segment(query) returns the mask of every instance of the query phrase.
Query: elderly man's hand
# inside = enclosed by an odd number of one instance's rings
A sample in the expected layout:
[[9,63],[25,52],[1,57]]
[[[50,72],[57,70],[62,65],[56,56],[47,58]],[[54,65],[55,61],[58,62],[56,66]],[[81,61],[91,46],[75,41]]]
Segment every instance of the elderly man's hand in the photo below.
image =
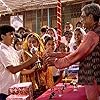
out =
[[[57,57],[59,61],[59,58],[62,58],[71,53],[67,52],[62,52],[64,53],[60,52],[51,52],[53,53],[48,53],[44,54],[42,58],[43,58],[43,60],[44,64],[48,67],[51,66],[55,66],[54,62],[55,64],[55,61],[57,61]],[[59,67],[57,66],[55,67],[59,68],[61,66],[59,64]]]
[[69,54],[71,53],[67,52],[51,52],[53,53],[48,53],[43,56],[43,59],[47,59],[49,57],[62,58],[68,55]]

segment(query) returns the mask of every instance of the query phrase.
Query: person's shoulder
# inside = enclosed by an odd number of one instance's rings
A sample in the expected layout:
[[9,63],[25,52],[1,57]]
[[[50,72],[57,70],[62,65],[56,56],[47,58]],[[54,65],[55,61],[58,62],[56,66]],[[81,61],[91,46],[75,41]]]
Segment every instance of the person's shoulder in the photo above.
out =
[[91,39],[96,38],[94,37],[98,37],[98,34],[94,31],[88,31],[84,38]]

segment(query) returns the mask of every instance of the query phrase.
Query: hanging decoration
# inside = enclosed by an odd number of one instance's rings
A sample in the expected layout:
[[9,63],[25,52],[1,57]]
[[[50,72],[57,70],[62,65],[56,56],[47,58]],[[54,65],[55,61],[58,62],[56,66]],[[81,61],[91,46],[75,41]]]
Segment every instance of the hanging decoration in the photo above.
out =
[[57,3],[57,29],[58,39],[58,43],[61,39],[62,31],[61,18],[61,0],[58,0]]

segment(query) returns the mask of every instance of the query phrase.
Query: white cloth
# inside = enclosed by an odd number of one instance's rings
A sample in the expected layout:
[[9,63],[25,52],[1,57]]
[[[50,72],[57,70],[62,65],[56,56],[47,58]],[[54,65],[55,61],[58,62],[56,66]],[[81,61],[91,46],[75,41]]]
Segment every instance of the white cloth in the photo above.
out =
[[8,94],[8,88],[16,83],[18,83],[20,80],[20,76],[19,78],[20,73],[19,72],[15,74],[13,74],[6,68],[11,65],[15,66],[20,64],[19,56],[18,55],[16,50],[11,46],[8,47],[8,46],[2,43],[1,42],[0,49],[0,93],[3,93]]
[[55,66],[52,66],[53,70],[53,76],[59,76],[60,74],[59,68],[58,70]]

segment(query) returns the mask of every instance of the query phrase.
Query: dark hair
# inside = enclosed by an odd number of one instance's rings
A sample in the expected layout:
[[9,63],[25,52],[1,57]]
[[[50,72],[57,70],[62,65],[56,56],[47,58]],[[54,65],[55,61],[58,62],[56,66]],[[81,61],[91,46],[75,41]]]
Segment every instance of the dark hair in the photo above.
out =
[[81,22],[77,22],[76,25],[77,28],[79,24],[80,25],[82,26],[82,23]]
[[16,51],[16,49],[15,45],[22,40],[19,39],[21,38],[16,38],[15,37],[13,46],[15,49]]
[[50,28],[46,31],[54,31],[52,30],[54,29]]
[[41,32],[46,32],[46,28],[41,28]]
[[20,30],[24,30],[25,32],[25,28],[23,27],[18,27],[20,28],[16,31],[19,32]]
[[65,31],[67,32],[64,32],[63,36],[65,36],[67,34],[74,34],[70,31]]
[[55,27],[54,28],[57,32],[57,27]]
[[89,4],[88,4],[84,6],[81,10],[82,11],[84,11],[87,16],[90,14],[92,14],[94,19],[94,21],[99,21],[100,15],[100,8],[99,4],[93,3]]
[[46,43],[50,40],[54,41],[53,40],[53,37],[47,36],[45,36],[44,39],[44,45],[46,45]]
[[82,33],[80,29],[80,27],[75,27],[77,28],[73,31],[80,31],[78,32]]
[[26,39],[26,38],[28,35],[28,33],[24,33],[22,36],[22,39]]
[[8,25],[4,25],[0,26],[0,40],[2,40],[1,35],[6,35],[6,33],[11,32],[15,32],[15,30],[12,26]]

